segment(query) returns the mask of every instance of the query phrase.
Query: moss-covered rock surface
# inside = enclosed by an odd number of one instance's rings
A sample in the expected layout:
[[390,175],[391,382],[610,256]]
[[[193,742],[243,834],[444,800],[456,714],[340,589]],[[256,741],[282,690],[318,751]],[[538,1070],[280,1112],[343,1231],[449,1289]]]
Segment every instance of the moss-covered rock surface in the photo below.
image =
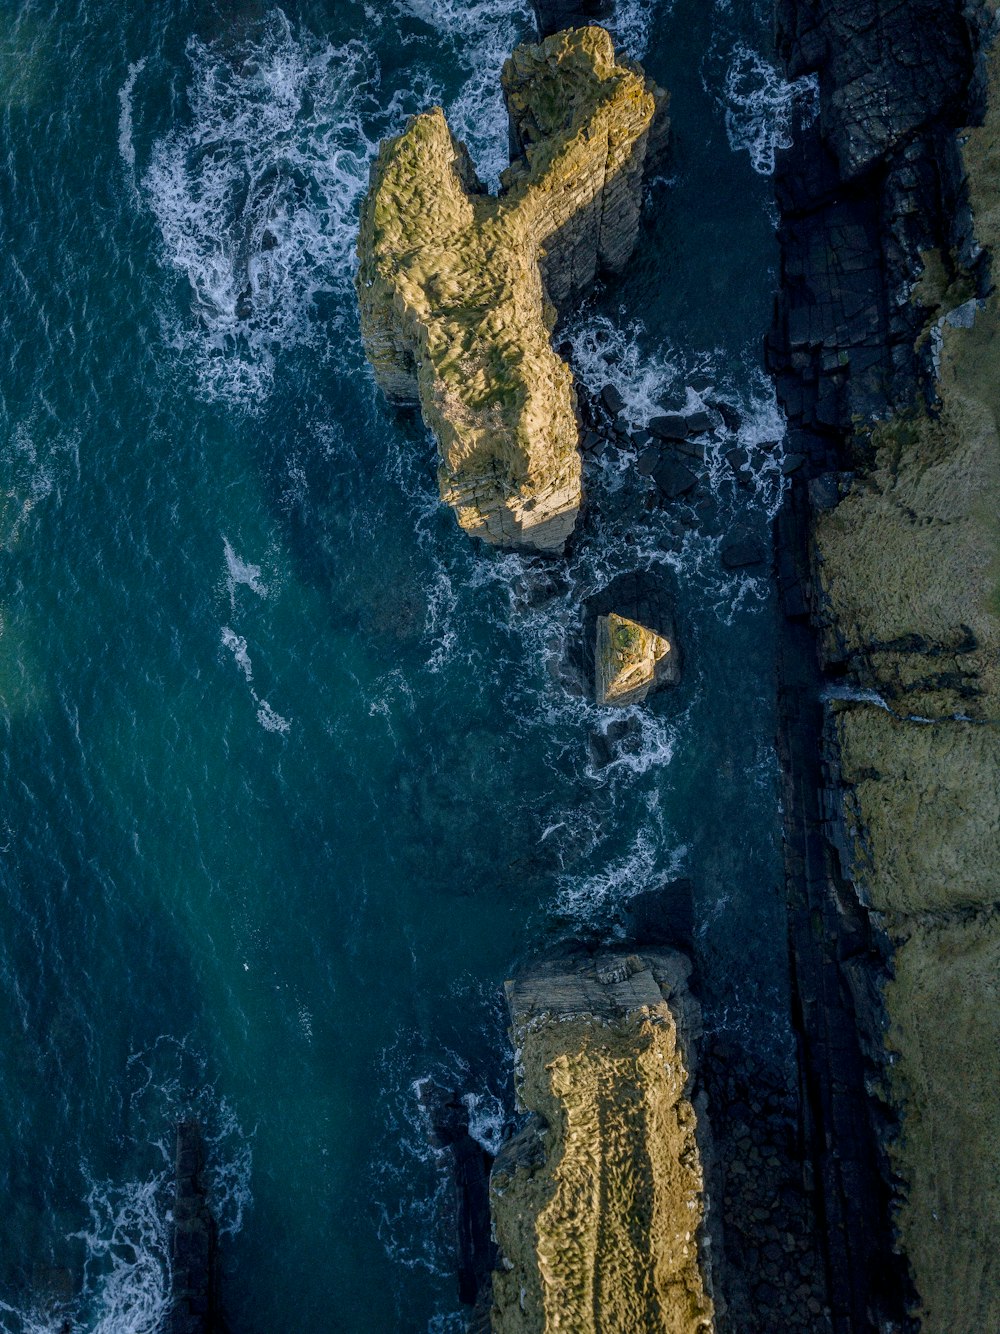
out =
[[663,674],[662,667],[672,650],[669,640],[629,618],[612,613],[597,619],[595,655],[595,690],[597,703],[604,705],[625,705],[641,702]]
[[[917,287],[915,298],[929,304],[940,345],[939,404],[878,425],[871,434],[872,463],[834,510],[819,517],[816,527],[817,568],[829,602],[826,654],[885,702],[839,705],[836,715],[855,879],[894,943],[893,976],[887,986],[891,1095],[902,1116],[901,1132],[890,1151],[902,1185],[898,1214],[900,1245],[910,1262],[923,1334],[970,1334],[1000,1327],[1000,1274],[996,1246],[1000,1198],[1000,603],[998,588],[1000,536],[1000,301],[996,294],[953,310],[969,293],[929,281]],[[1000,64],[993,48],[986,123],[967,132],[964,151],[977,238],[993,255],[994,275],[1000,250]]]
[[491,1203],[501,1263],[494,1275],[493,1330],[503,1334],[548,1334],[557,1330],[583,1334],[693,1334],[714,1328],[703,1227],[705,1204],[702,1158],[707,1139],[707,1119],[691,1102],[691,1066],[700,1030],[700,1014],[685,986],[691,965],[674,951],[656,950],[637,955],[613,954],[538,964],[507,986],[520,1074],[519,1100],[531,1115],[525,1129],[501,1151],[492,1172]]
[[463,145],[455,140],[439,107],[411,119],[403,134],[381,146],[360,221],[358,290],[364,343],[379,383],[391,400],[418,403],[439,444],[440,493],[468,532],[497,544],[558,550],[572,531],[581,501],[581,467],[572,373],[550,346],[556,306],[585,290],[599,268],[620,269],[635,245],[643,170],[649,135],[664,96],[634,65],[617,61],[610,37],[602,28],[589,27],[556,34],[538,45],[519,47],[503,71],[512,124],[524,154],[508,169],[498,198],[484,192]]

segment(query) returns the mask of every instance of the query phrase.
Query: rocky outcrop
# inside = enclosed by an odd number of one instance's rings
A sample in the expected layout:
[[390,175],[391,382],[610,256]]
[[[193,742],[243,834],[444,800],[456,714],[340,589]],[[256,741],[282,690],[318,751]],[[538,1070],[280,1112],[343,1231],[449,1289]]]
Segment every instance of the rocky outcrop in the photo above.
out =
[[557,307],[575,299],[592,281],[599,267],[618,272],[635,246],[646,146],[665,97],[636,66],[616,60],[611,39],[603,29],[592,27],[552,35],[539,45],[519,47],[503,70],[514,141],[521,153],[507,170],[499,198],[485,193],[463,145],[455,141],[439,108],[411,119],[403,134],[381,146],[360,221],[358,290],[364,342],[378,382],[393,402],[417,402],[439,442],[439,490],[465,530],[493,544],[559,550],[573,528],[581,501],[581,468],[572,374],[550,345]]
[[700,1033],[700,1012],[686,987],[691,964],[670,950],[648,950],[641,954],[610,953],[537,964],[506,985],[519,1073],[518,1096],[527,1120],[520,1133],[504,1146],[494,1165],[491,1188],[494,1229],[502,1260],[494,1275],[493,1330],[500,1334],[571,1330],[576,1334],[610,1334],[611,1330],[688,1334],[713,1328],[703,1160],[708,1140],[703,1096],[694,1093],[694,1056]]
[[[872,1307],[901,1324],[904,1305],[926,1334],[957,1334],[1000,1326],[1000,1278],[993,1241],[1000,1200],[1000,1100],[994,1079],[1000,1030],[996,969],[1000,939],[1000,884],[994,852],[1000,827],[1000,747],[998,551],[1000,310],[987,269],[1000,238],[997,56],[978,62],[985,7],[926,0],[905,7],[873,0],[782,3],[782,44],[791,74],[818,73],[821,115],[786,159],[781,180],[783,285],[770,352],[797,450],[808,458],[779,523],[779,569],[791,644],[808,616],[820,639],[819,679],[812,684],[790,650],[784,664],[786,810],[794,967],[829,1227],[831,1268],[846,1329],[868,1329]],[[857,1248],[867,1226],[851,1198],[880,1202],[865,1146],[853,1147],[864,1128],[886,1154],[893,1209],[864,1251],[872,1255],[894,1231],[910,1273],[909,1291]],[[821,743],[822,766],[808,756],[808,734]],[[853,1014],[858,1028],[846,1042],[843,1020]],[[818,683],[829,696],[824,710],[811,692]],[[864,1115],[865,1087],[879,1092]],[[863,1291],[845,1276],[864,1272]],[[811,810],[810,782],[821,790]]]
[[622,706],[642,702],[661,680],[673,677],[669,659],[673,648],[668,640],[634,621],[613,612],[598,618],[595,652],[595,695],[598,704]]
[[217,1228],[208,1205],[203,1177],[205,1162],[204,1136],[197,1121],[186,1121],[177,1126],[175,1169],[175,1196],[172,1215],[171,1268],[171,1302],[166,1325],[167,1334],[216,1334],[221,1329],[218,1297]]
[[636,570],[618,576],[603,588],[586,598],[581,604],[578,623],[567,638],[565,654],[557,668],[561,682],[571,693],[593,699],[599,692],[597,647],[600,623],[613,616],[635,624],[654,641],[663,641],[670,645],[670,652],[657,657],[653,684],[657,688],[677,685],[681,679],[681,658],[680,639],[675,629],[674,610],[677,596],[671,573],[665,566],[644,570]]

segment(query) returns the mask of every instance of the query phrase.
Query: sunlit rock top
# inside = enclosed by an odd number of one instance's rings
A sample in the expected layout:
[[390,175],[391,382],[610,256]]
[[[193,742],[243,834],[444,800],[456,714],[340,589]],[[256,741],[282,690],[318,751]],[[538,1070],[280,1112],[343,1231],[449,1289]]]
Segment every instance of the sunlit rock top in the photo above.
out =
[[662,134],[661,110],[667,97],[631,62],[617,60],[610,36],[600,27],[588,27],[555,34],[539,44],[520,46],[504,67],[503,82],[511,117],[512,140],[522,152],[504,175],[500,196],[486,194],[463,144],[455,140],[439,107],[412,118],[403,134],[381,146],[360,221],[358,287],[364,343],[380,386],[394,402],[417,402],[439,443],[439,490],[465,530],[494,544],[559,550],[572,530],[581,504],[581,468],[572,374],[550,345],[558,306],[580,296],[601,268],[618,272],[631,254],[637,236],[642,179],[651,129]]

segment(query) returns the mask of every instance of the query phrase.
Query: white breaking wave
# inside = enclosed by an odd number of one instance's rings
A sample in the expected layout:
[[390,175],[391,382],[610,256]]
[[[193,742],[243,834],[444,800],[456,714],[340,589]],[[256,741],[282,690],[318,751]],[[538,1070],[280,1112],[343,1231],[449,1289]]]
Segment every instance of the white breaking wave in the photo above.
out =
[[672,394],[684,393],[683,378],[687,369],[682,358],[670,347],[661,347],[655,350],[646,346],[647,332],[641,320],[633,319],[621,327],[605,315],[586,317],[572,325],[565,335],[572,348],[572,362],[580,380],[593,393],[598,393],[608,382],[615,385],[625,402],[625,415],[635,426],[664,411],[664,404]]
[[251,699],[256,708],[257,721],[265,731],[287,736],[291,728],[291,722],[276,712],[267,700],[260,698],[253,685],[253,669],[246,639],[227,626],[222,626],[221,631],[221,643],[233,656],[235,663],[240,669],[248,686]]
[[396,0],[397,11],[414,16],[434,29],[437,42],[446,44],[448,56],[465,78],[457,94],[446,101],[444,107],[452,132],[467,144],[480,178],[492,189],[497,190],[500,174],[508,164],[508,120],[500,83],[500,73],[504,62],[520,40],[534,34],[534,22],[529,0]]
[[133,133],[133,96],[136,82],[147,64],[144,58],[129,65],[126,81],[119,91],[119,134],[118,141],[120,154],[126,165],[134,172],[136,161]]
[[632,848],[626,855],[612,860],[602,868],[587,875],[561,877],[554,907],[575,922],[599,924],[606,927],[615,907],[624,903],[642,889],[658,885],[678,876],[682,869],[689,850],[683,846],[673,849],[665,856],[650,826],[640,832]]
[[256,715],[259,723],[267,731],[286,735],[290,730],[290,722],[275,712],[266,700],[260,700]]
[[495,1156],[499,1151],[503,1141],[503,1132],[508,1120],[506,1111],[500,1098],[490,1090],[482,1093],[470,1092],[463,1095],[462,1100],[468,1111],[470,1136],[488,1152]]
[[243,673],[245,679],[249,684],[253,678],[252,663],[248,653],[247,640],[227,626],[221,628],[221,642],[232,654],[237,665]]
[[262,582],[260,567],[244,560],[236,554],[227,538],[223,534],[224,552],[227,569],[226,579],[231,605],[235,605],[235,591],[238,586],[246,586],[259,597],[266,598],[268,594],[268,586]]
[[617,0],[614,16],[608,25],[615,37],[619,46],[633,59],[640,59],[645,55],[647,50],[653,17],[656,12],[662,13],[667,6],[654,0]]
[[818,115],[818,82],[815,75],[806,76],[793,82],[784,81],[775,67],[746,45],[739,43],[734,48],[726,74],[723,91],[727,137],[733,151],[748,151],[753,168],[760,174],[767,175],[774,173],[777,151],[791,147],[795,111],[799,110],[806,125]]
[[91,1224],[76,1236],[87,1244],[84,1284],[85,1292],[93,1292],[92,1308],[85,1326],[95,1334],[157,1334],[169,1309],[171,1275],[168,1212],[173,1193],[172,1173],[168,1171],[119,1187],[107,1182],[91,1182],[87,1203]]
[[[191,295],[191,316],[166,318],[168,341],[193,362],[203,395],[250,405],[263,401],[272,385],[277,351],[319,342],[320,329],[314,316],[317,298],[327,293],[342,304],[351,296],[358,202],[367,186],[369,164],[380,138],[425,100],[420,84],[380,105],[378,64],[361,39],[338,47],[294,25],[279,11],[273,11],[257,39],[233,52],[192,38],[188,44],[190,118],[157,141],[141,181],[142,195],[160,227],[165,261],[187,279]],[[125,160],[132,151],[131,133],[122,141]]]

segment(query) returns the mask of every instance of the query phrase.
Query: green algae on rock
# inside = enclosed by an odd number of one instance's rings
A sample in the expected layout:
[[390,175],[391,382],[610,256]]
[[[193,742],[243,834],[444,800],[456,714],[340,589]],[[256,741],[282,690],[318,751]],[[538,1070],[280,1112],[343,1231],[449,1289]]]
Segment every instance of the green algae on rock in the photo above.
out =
[[494,1272],[492,1326],[496,1334],[552,1334],[556,1329],[591,1334],[644,1330],[654,1334],[694,1334],[714,1328],[703,1168],[708,1129],[702,1095],[691,1098],[693,1062],[700,1033],[700,1010],[686,988],[691,964],[676,952],[658,949],[636,954],[613,953],[536,964],[506,986],[518,1057],[520,1103],[531,1115],[525,1128],[500,1151],[491,1176],[491,1204],[501,1266]]
[[670,641],[632,620],[614,613],[598,618],[595,654],[595,691],[597,703],[603,705],[624,705],[642,702],[650,691],[664,678],[672,650]]
[[599,27],[564,32],[517,49],[502,73],[514,135],[524,154],[505,172],[499,197],[484,192],[463,144],[455,140],[439,107],[412,118],[403,134],[381,146],[360,220],[358,290],[364,344],[380,387],[395,402],[418,402],[439,444],[439,490],[465,530],[493,544],[559,550],[574,527],[582,496],[575,395],[571,371],[550,346],[557,306],[585,291],[600,267],[618,272],[635,246],[646,147],[665,96],[630,62],[617,61],[610,36]]

